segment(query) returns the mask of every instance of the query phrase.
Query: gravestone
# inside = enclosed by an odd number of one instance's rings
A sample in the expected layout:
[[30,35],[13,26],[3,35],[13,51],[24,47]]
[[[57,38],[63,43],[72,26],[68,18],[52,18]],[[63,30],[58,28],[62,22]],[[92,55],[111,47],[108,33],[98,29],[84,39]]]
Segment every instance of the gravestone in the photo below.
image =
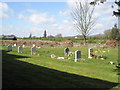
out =
[[69,48],[65,48],[64,51],[64,55],[67,56],[68,56],[69,52]]
[[18,53],[22,53],[22,46],[19,46],[18,49]]
[[33,47],[35,47],[35,44],[33,44]]
[[10,44],[8,47],[7,45],[8,51],[12,51],[12,46]]
[[23,43],[22,47],[25,48],[25,45]]
[[53,54],[51,54],[51,58],[55,58],[57,57]]
[[89,48],[88,51],[88,58],[92,58],[93,53],[93,49],[91,48]]
[[75,50],[75,60],[74,61],[76,62],[81,59],[81,51],[77,50],[76,52]]
[[31,47],[31,55],[36,55],[36,47],[34,46],[35,47]]
[[16,43],[12,46],[16,47],[18,45]]

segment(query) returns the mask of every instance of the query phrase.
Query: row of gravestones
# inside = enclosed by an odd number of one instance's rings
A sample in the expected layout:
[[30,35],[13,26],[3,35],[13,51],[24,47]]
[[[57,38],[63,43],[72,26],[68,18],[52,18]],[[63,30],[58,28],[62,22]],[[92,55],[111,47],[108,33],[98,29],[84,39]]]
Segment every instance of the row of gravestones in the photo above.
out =
[[[75,60],[74,61],[76,62],[81,59],[81,51],[77,50],[76,52],[75,50]],[[32,46],[34,47],[31,47],[31,55],[36,55],[36,46]],[[89,48],[88,53],[88,58],[92,58],[91,52],[92,54],[93,50],[92,48]],[[69,52],[69,48],[65,48],[64,51],[65,56],[68,56]],[[18,53],[22,53],[22,46],[19,46],[18,49]],[[10,44],[8,47],[8,51],[12,51],[12,46]]]
[[[36,55],[36,47],[34,46],[32,47],[31,48],[31,55]],[[22,50],[23,46],[18,46],[18,53],[22,53]],[[7,45],[8,51],[12,51],[12,46],[10,44],[8,47]]]
[[[81,59],[81,51],[77,50],[76,52],[75,50],[75,60],[74,61],[76,62]],[[90,53],[93,53],[93,49],[91,48],[89,48],[88,51],[88,58],[92,58],[92,54]],[[64,54],[65,56],[69,56],[69,50],[70,52],[69,48],[65,48],[64,50]]]

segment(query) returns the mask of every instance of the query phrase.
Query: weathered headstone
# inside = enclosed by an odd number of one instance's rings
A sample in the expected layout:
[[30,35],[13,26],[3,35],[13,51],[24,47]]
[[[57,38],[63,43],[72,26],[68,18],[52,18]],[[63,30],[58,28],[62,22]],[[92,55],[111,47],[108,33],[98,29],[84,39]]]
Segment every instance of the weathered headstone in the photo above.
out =
[[64,51],[64,55],[67,56],[68,56],[69,50],[69,48],[65,48]]
[[18,53],[22,53],[22,46],[19,46],[18,49]]
[[36,55],[36,47],[34,46],[35,47],[31,47],[31,55]]
[[90,48],[88,50],[88,58],[92,58],[93,50],[94,49]]
[[7,45],[8,51],[12,51],[12,46],[10,44],[8,47]]
[[75,60],[74,61],[76,62],[81,59],[81,51],[77,50],[76,52],[75,50]]

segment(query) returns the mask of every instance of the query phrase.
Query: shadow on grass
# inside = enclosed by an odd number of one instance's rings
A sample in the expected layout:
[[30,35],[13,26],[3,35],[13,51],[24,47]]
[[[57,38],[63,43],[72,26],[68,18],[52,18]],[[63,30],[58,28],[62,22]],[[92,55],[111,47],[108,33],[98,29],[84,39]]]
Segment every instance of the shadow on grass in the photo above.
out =
[[5,88],[105,88],[110,89],[117,85],[117,83],[110,82],[102,80],[92,78],[79,75],[71,74],[69,73],[56,70],[47,68],[45,67],[35,65],[25,62],[17,60],[17,56],[19,58],[31,58],[29,57],[23,56],[19,56],[6,53],[8,52],[2,51],[2,65],[2,83],[3,87],[2,85],[3,90]]

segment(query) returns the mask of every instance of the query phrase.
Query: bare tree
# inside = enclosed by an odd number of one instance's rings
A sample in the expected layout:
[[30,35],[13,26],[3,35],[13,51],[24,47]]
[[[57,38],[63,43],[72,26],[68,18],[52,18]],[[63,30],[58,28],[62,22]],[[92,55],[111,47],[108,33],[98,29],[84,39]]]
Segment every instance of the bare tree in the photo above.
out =
[[96,5],[89,5],[91,4],[87,1],[86,1],[83,3],[79,1],[75,3],[75,7],[73,7],[71,14],[75,22],[75,26],[77,29],[78,33],[82,34],[82,35],[84,39],[84,43],[86,44],[86,40],[88,35],[89,35],[91,30],[95,24],[95,20],[93,18],[93,14],[95,6]]

